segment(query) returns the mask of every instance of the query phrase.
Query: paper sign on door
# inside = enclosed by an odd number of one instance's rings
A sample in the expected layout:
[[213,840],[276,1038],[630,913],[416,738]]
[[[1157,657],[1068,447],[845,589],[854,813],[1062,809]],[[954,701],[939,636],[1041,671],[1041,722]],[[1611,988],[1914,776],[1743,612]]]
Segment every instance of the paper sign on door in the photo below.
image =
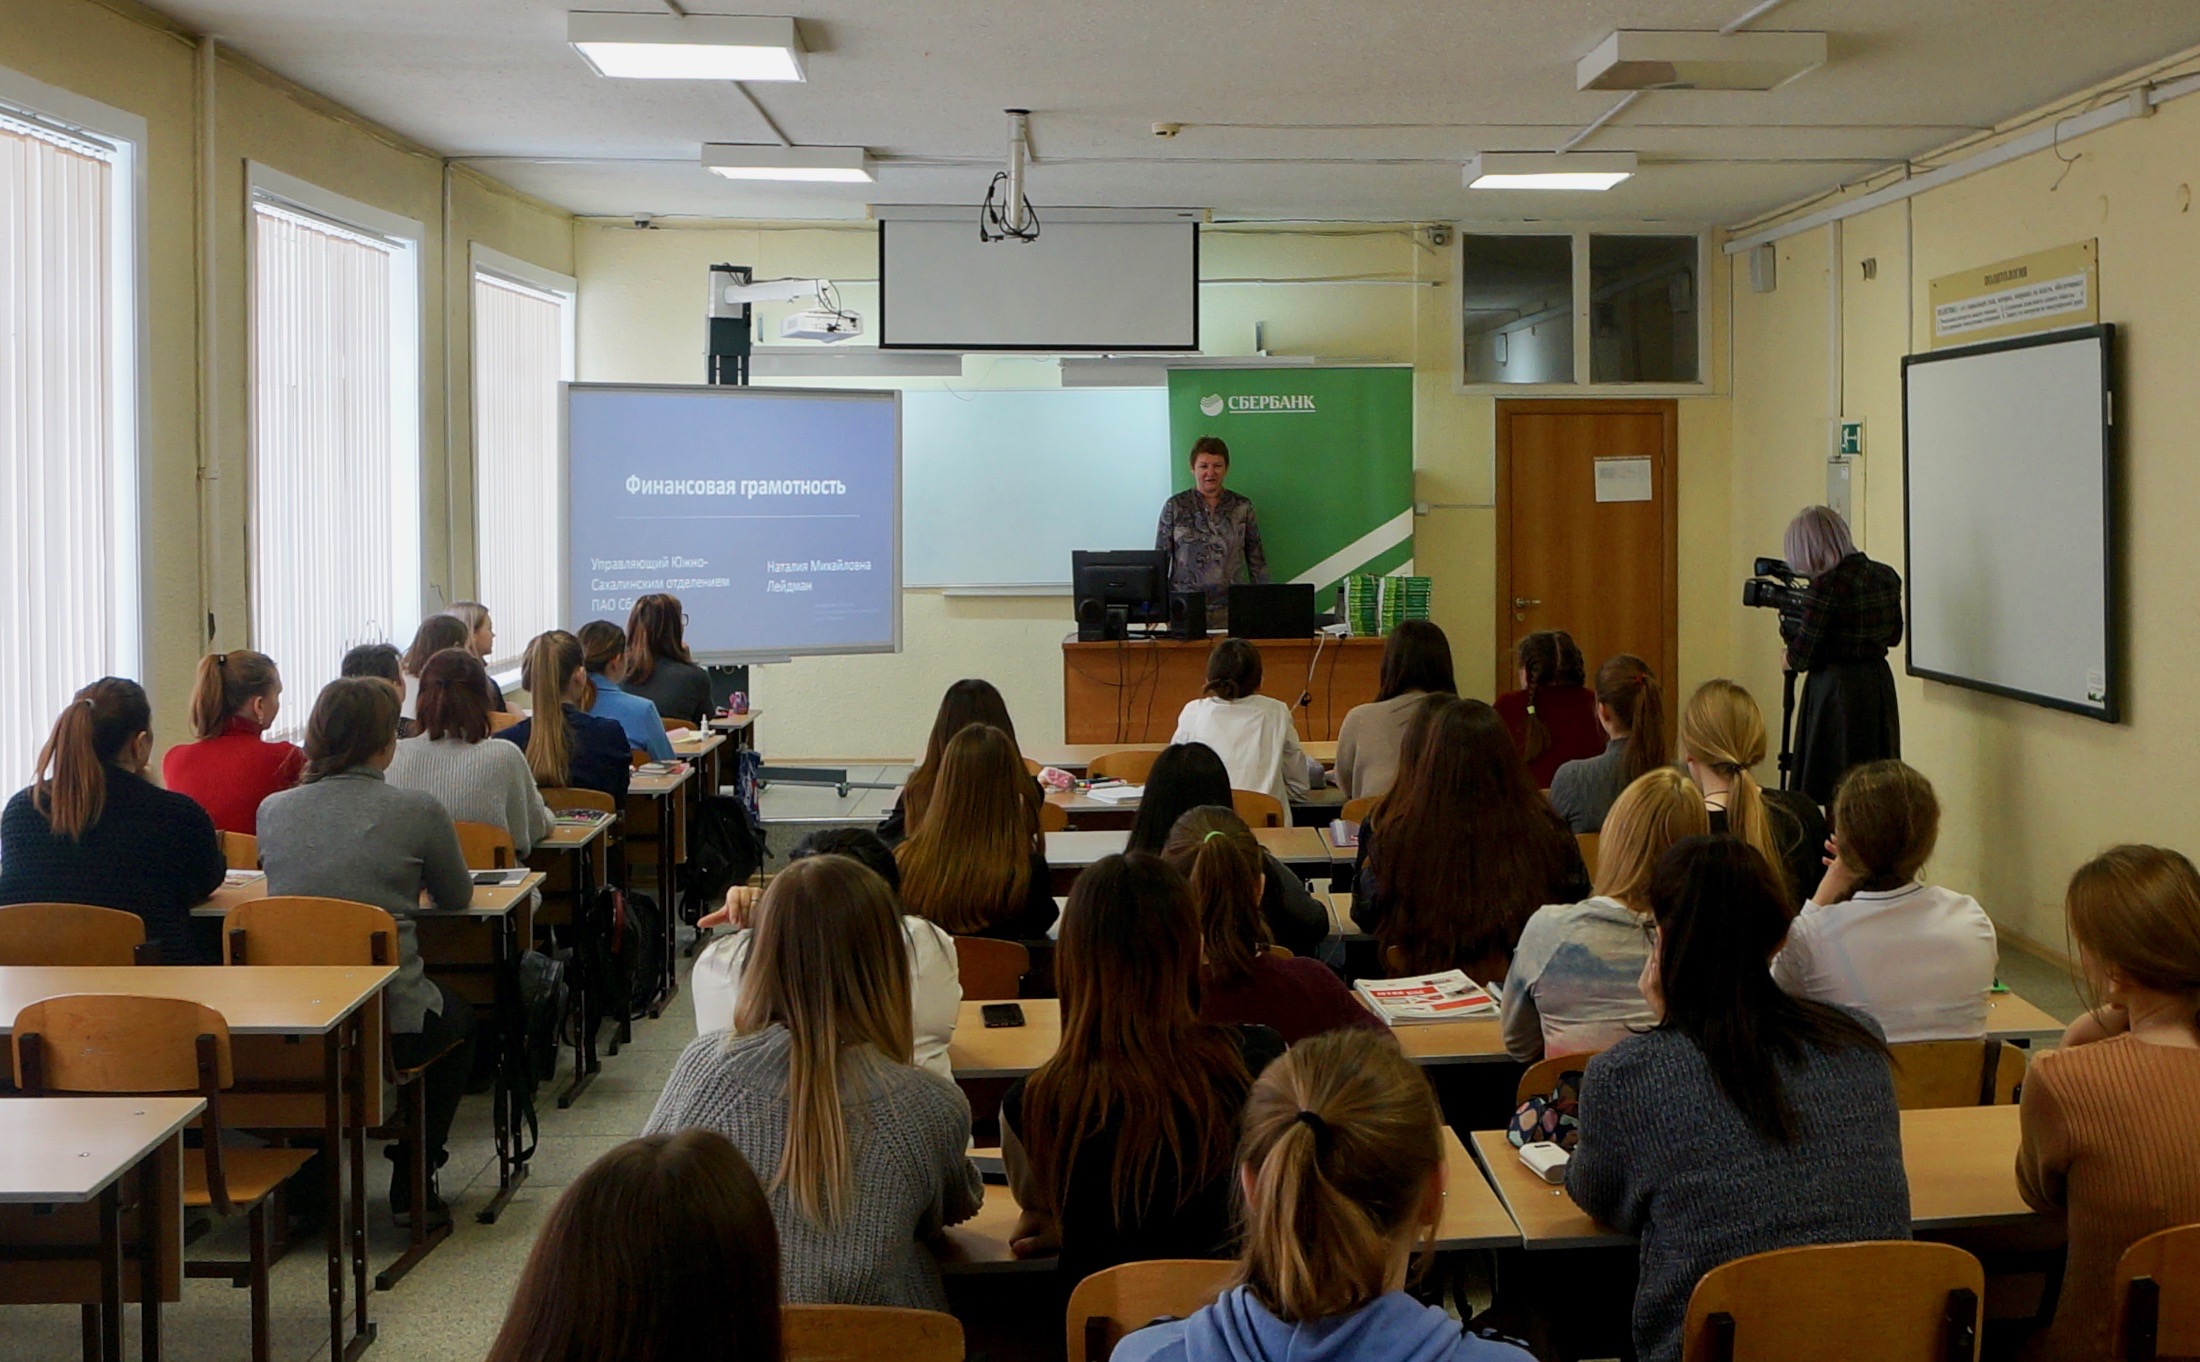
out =
[[1651,457],[1596,458],[1594,474],[1595,500],[1600,503],[1615,502],[1649,502],[1653,497]]

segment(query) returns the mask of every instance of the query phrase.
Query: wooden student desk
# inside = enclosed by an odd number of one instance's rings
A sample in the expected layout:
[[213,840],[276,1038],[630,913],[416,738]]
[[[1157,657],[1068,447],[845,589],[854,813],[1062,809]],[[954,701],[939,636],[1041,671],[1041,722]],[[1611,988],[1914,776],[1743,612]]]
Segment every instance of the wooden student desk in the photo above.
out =
[[[664,771],[637,769],[632,776],[625,806],[624,835],[627,844],[646,844],[654,849],[655,889],[663,919],[662,965],[656,996],[648,1012],[652,1018],[661,1016],[664,1008],[678,993],[677,930],[678,866],[687,859],[688,826],[693,812],[692,794],[700,767],[694,758]],[[621,1040],[629,1038],[629,1031],[622,1018]]]
[[[1030,760],[1075,774],[1083,774],[1093,759],[1106,754],[1125,751],[1146,751],[1158,753],[1170,745],[1164,741],[1114,743],[1098,742],[1029,746],[1023,748],[1023,755]],[[1310,740],[1301,739],[1302,751],[1327,768],[1334,768],[1338,745],[1333,739]]]
[[[1073,634],[1063,641],[1064,734],[1073,744],[1133,744],[1165,741],[1174,731],[1182,707],[1203,694],[1207,660],[1218,638],[1180,640],[1141,637],[1120,642],[1079,642]],[[1304,690],[1313,697],[1309,708],[1295,711],[1302,740],[1333,741],[1348,710],[1376,698],[1385,638],[1309,638],[1252,640],[1262,656],[1265,693],[1290,706]]]
[[[180,1300],[183,1273],[182,1130],[205,1109],[202,1097],[50,1097],[0,1101],[0,1304],[57,1303],[97,1304],[101,1358],[120,1362],[124,1302],[134,1298],[141,1302],[143,1355],[150,1360],[160,1355],[160,1304]],[[135,1249],[126,1253],[121,1184],[126,1177],[136,1180]]]
[[[369,1102],[365,1057],[371,1053],[363,1024],[368,1005],[397,973],[395,967],[227,966],[48,967],[0,965],[0,1035],[11,1035],[19,1011],[38,1000],[72,994],[124,994],[187,999],[222,1013],[233,1037],[320,1038],[322,1045],[320,1084],[328,1200],[328,1261],[331,1358],[351,1358],[374,1341],[374,1326],[369,1322],[364,1192],[364,1130],[380,1116],[379,1100]],[[260,1097],[241,1091],[233,1102],[225,1102],[226,1122],[246,1127],[292,1125],[287,1109],[296,1098],[277,1092]],[[350,1340],[345,1339],[344,1266],[347,1218],[355,1283],[355,1324]],[[346,1215],[343,1150],[348,1143],[352,1187]],[[262,1121],[253,1112],[261,1104],[277,1119]]]

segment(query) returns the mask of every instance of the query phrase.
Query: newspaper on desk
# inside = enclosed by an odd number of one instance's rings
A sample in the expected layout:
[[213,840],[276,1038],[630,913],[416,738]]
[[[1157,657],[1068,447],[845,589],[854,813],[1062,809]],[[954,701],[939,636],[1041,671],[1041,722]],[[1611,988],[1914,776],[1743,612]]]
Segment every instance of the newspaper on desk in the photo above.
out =
[[1377,1014],[1393,1026],[1497,1015],[1498,1004],[1489,992],[1457,969],[1423,976],[1388,979],[1360,979],[1353,987]]

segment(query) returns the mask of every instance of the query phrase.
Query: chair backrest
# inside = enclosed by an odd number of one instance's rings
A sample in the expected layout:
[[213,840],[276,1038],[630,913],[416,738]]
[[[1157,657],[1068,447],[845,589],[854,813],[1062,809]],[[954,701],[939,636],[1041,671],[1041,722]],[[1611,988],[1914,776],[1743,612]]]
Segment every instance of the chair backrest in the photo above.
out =
[[1133,749],[1105,753],[1095,757],[1088,763],[1087,771],[1090,777],[1119,779],[1131,784],[1144,784],[1159,754],[1154,750]]
[[692,721],[683,718],[669,717],[662,717],[661,721],[665,730],[671,732],[696,729],[697,725]]
[[2022,1049],[1991,1039],[1976,1041],[1924,1041],[1893,1044],[1894,1082],[1898,1106],[1902,1110],[2011,1104],[2016,1102],[2027,1065]]
[[1042,802],[1039,811],[1039,824],[1041,832],[1051,832],[1067,830],[1069,822],[1067,811],[1060,805],[1050,802]]
[[527,717],[518,712],[508,711],[493,711],[488,715],[491,733],[496,733],[515,726]]
[[202,1091],[200,1036],[212,1037],[212,1076],[217,1087],[227,1088],[234,1082],[229,1033],[224,1017],[213,1009],[189,1000],[110,994],[53,996],[20,1009],[12,1035],[16,1075],[26,1092],[151,1094]]
[[1014,1000],[1020,996],[1020,981],[1030,968],[1029,951],[1017,942],[978,937],[958,936],[954,938],[963,999],[970,1001]]
[[890,1356],[897,1362],[963,1362],[964,1337],[961,1323],[953,1315],[918,1309],[878,1306],[790,1304],[782,1312],[782,1355],[786,1362],[867,1362]]
[[2157,1232],[2137,1241],[2123,1253],[2115,1272],[2117,1317],[2112,1356],[2134,1362],[2152,1362],[2153,1358],[2200,1357],[2200,1224],[2190,1224]]
[[346,965],[389,965],[398,962],[397,929],[393,916],[383,908],[346,900],[300,896],[275,896],[239,903],[224,919],[223,957],[228,964],[257,966]]
[[1160,1317],[1184,1318],[1213,1301],[1227,1288],[1238,1266],[1230,1260],[1165,1259],[1127,1263],[1086,1276],[1072,1292],[1066,1311],[1067,1362],[1104,1362],[1124,1335]]
[[1282,803],[1273,796],[1263,792],[1233,789],[1231,793],[1233,809],[1250,828],[1277,828],[1286,826],[1286,812]]
[[554,814],[574,810],[587,810],[608,813],[617,813],[617,804],[609,794],[597,790],[569,787],[540,787],[540,794]]
[[256,836],[224,831],[217,834],[229,869],[254,870],[260,867]]
[[517,865],[518,861],[515,843],[507,830],[492,824],[462,820],[455,823],[465,864],[471,869],[480,870],[508,869]]
[[0,907],[0,966],[111,966],[135,964],[136,949],[146,941],[144,921],[134,913],[109,908],[71,903],[22,903]]
[[1589,1062],[1599,1052],[1591,1051],[1548,1056],[1528,1066],[1516,1086],[1515,1104],[1524,1103],[1531,1096],[1548,1096],[1557,1085],[1560,1078],[1565,1072],[1584,1072]]
[[1596,874],[1598,860],[1600,835],[1596,833],[1576,833],[1575,837],[1585,869],[1592,881]]
[[1949,1245],[1914,1241],[1876,1241],[1786,1249],[1753,1255],[1714,1268],[1699,1281],[1690,1299],[1684,1330],[1682,1362],[1973,1362],[1982,1321],[1983,1267],[1971,1254]]
[[1345,801],[1338,816],[1345,821],[1355,823],[1363,823],[1381,800],[1381,796],[1363,796]]

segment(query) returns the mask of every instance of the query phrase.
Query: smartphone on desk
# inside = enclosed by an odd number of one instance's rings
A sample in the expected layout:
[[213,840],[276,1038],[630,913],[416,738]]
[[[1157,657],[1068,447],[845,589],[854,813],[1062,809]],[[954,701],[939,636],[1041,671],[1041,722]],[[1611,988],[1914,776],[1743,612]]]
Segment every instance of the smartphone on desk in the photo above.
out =
[[983,1026],[989,1029],[1022,1027],[1027,1023],[1019,1003],[989,1003],[981,1005],[981,1015]]

